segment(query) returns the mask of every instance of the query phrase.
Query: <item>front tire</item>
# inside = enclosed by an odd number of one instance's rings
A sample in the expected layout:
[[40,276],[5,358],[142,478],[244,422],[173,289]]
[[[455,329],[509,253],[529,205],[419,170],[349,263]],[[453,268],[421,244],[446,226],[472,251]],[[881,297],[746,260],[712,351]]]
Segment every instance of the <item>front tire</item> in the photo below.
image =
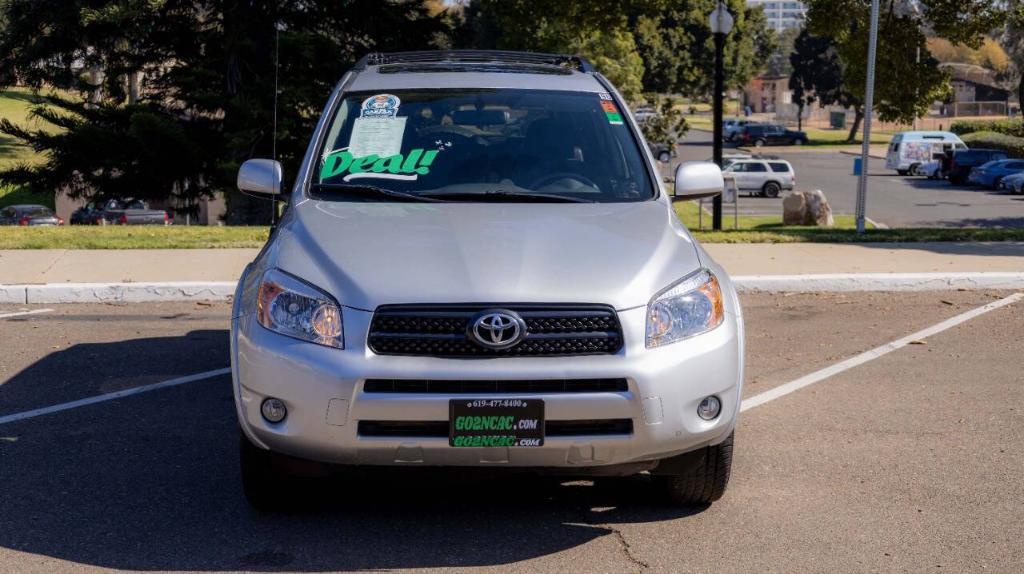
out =
[[283,509],[289,490],[287,486],[287,476],[273,465],[273,454],[251,443],[244,433],[240,433],[239,446],[239,458],[243,491],[247,501],[254,509],[265,512]]
[[755,140],[754,145],[755,147],[760,148],[764,146],[766,142],[762,139],[759,139]]
[[660,477],[665,494],[671,503],[681,505],[706,505],[718,500],[723,496],[730,478],[734,436],[732,432],[726,440],[717,445],[706,447],[701,461],[682,473]]

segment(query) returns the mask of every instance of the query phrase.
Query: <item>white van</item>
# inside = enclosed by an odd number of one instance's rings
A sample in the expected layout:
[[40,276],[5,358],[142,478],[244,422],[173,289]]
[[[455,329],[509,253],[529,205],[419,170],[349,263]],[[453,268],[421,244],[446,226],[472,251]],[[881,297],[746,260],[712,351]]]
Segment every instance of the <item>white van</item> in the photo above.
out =
[[886,162],[886,168],[896,170],[899,175],[907,175],[915,172],[919,166],[944,156],[947,151],[967,149],[966,144],[956,135],[950,132],[940,131],[908,131],[895,134],[889,145]]

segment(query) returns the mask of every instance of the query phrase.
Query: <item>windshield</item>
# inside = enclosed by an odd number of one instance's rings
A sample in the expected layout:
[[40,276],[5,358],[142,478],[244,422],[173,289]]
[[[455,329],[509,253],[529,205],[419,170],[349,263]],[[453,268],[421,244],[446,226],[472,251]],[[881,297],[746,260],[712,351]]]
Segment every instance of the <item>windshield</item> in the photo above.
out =
[[[555,91],[500,89],[470,90],[412,90],[383,93],[352,93],[341,101],[330,124],[314,179],[314,190],[360,186],[398,193],[373,195],[374,200],[392,200],[400,194],[464,201],[482,201],[500,197],[502,201],[536,201],[540,198],[601,202],[643,201],[655,196],[639,147],[609,94]],[[367,194],[341,195],[343,199],[366,200]]]

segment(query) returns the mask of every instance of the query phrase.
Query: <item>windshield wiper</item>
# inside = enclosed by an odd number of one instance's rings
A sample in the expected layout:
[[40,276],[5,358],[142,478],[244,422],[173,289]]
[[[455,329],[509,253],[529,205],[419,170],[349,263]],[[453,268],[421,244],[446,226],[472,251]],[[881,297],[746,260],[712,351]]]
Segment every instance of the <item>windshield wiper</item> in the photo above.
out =
[[490,201],[501,202],[536,201],[554,203],[596,203],[592,200],[554,194],[508,191],[499,189],[480,192],[446,192],[426,193],[422,196],[433,198],[442,198],[449,201],[479,201],[486,202]]
[[393,190],[371,185],[361,184],[327,183],[318,183],[311,186],[313,192],[318,194],[322,192],[348,194],[369,198],[384,198],[398,201],[413,202],[445,202],[445,199],[431,197]]

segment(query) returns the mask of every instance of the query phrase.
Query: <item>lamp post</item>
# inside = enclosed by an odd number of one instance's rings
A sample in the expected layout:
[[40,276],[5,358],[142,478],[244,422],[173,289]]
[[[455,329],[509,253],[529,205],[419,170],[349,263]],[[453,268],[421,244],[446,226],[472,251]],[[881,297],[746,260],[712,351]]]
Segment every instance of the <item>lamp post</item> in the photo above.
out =
[[[721,168],[723,161],[723,154],[722,141],[723,137],[724,73],[723,53],[724,49],[725,37],[730,33],[734,23],[733,18],[723,2],[719,1],[717,6],[710,16],[710,27],[715,44],[714,65],[713,127],[713,161]],[[722,195],[716,195],[713,199],[713,230],[722,230]]]

